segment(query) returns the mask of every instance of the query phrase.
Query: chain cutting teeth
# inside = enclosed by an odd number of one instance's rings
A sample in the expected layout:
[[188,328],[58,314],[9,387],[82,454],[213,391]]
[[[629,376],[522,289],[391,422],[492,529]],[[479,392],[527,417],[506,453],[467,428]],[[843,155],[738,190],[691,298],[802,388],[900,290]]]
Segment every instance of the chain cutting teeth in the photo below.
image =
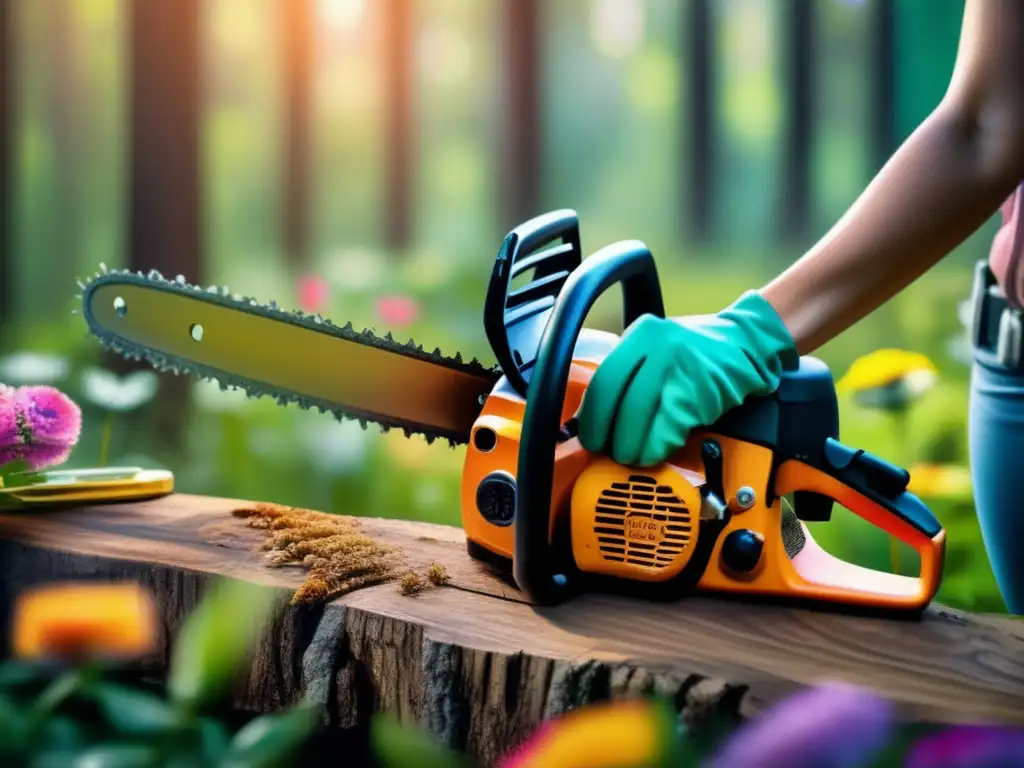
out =
[[[101,262],[100,271],[78,283],[82,291],[83,303],[87,308],[90,294],[99,285],[106,283],[122,283],[153,286],[172,292],[204,294],[222,304],[239,306],[269,318],[286,320],[301,325],[325,330],[333,336],[410,356],[465,373],[497,381],[501,374],[497,367],[485,367],[476,357],[466,363],[459,352],[453,357],[445,356],[438,347],[430,354],[412,339],[404,343],[396,342],[391,332],[379,337],[370,329],[356,330],[350,321],[339,327],[322,315],[284,309],[275,301],[265,304],[250,296],[234,293],[226,286],[209,286],[205,288],[188,283],[182,274],[169,281],[156,269],[147,272],[111,269]],[[240,390],[250,399],[272,397],[281,405],[295,404],[302,410],[316,409],[321,413],[331,413],[338,421],[358,421],[362,429],[375,422],[383,433],[400,428],[405,436],[422,435],[428,444],[443,436],[453,448],[466,442],[432,432],[429,428],[418,429],[335,407],[329,407],[305,397],[230,375],[210,375],[191,363],[108,335],[90,327],[89,332],[102,346],[126,359],[146,362],[158,371],[178,376],[185,374],[206,381],[216,382],[222,391]]]

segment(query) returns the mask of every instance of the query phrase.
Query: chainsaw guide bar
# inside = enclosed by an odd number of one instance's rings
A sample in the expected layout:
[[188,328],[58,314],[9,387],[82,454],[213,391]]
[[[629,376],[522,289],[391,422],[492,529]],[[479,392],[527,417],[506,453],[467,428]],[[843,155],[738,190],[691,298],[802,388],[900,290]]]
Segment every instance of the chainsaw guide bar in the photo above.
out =
[[[357,420],[364,430],[372,422],[384,432],[400,428],[407,437],[419,433],[430,443],[442,437],[453,446],[468,443],[470,430],[486,398],[502,375],[498,367],[485,367],[479,360],[444,356],[439,348],[430,353],[412,340],[404,344],[395,340],[390,332],[380,337],[370,329],[356,330],[351,323],[339,327],[321,315],[283,309],[273,300],[267,306],[254,298],[231,292],[227,286],[202,288],[188,283],[181,275],[170,281],[157,271],[109,270],[101,264],[101,271],[79,284],[84,316],[91,332],[102,346],[129,360],[145,361],[159,371],[217,382],[222,391],[241,390],[250,398],[273,397],[281,406],[293,403],[306,410],[315,408],[340,420]],[[246,366],[268,372],[258,379],[221,370],[213,359],[200,363],[174,352],[184,328],[185,313],[198,311],[228,319],[231,344],[221,341],[225,356],[234,353]],[[298,345],[320,350],[319,358],[305,360],[299,374],[284,362]],[[260,329],[288,341],[270,349],[256,330]],[[358,392],[357,397],[333,399],[330,388],[336,384],[339,391],[349,387]],[[204,327],[197,323],[190,326],[191,343],[203,343]],[[311,386],[288,387],[265,379],[309,382]],[[398,385],[408,390],[401,397],[383,392]],[[244,332],[241,323],[253,322],[252,334]],[[364,374],[356,360],[370,361]],[[354,406],[361,399],[378,407]],[[337,360],[343,364],[334,366],[335,380],[331,381],[331,365]],[[274,355],[281,355],[280,369],[276,370]],[[180,308],[174,297],[186,299]],[[365,374],[368,384],[358,381]]]

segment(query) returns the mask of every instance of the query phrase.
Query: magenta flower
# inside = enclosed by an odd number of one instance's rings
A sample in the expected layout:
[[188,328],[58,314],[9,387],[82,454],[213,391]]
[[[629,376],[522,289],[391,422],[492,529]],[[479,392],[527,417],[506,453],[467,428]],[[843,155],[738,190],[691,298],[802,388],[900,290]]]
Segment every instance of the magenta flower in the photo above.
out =
[[413,299],[402,296],[385,296],[378,300],[376,306],[377,317],[388,326],[393,328],[407,325],[415,321],[418,315],[418,305]]
[[789,768],[796,765],[826,768],[851,768],[870,765],[873,757],[886,743],[895,725],[893,704],[859,687],[833,682],[794,695],[745,725],[729,738],[710,764],[711,768],[730,768],[743,765],[756,765],[760,768]]
[[1024,729],[993,726],[960,726],[922,739],[912,747],[905,764],[907,768],[999,768],[1003,766],[1024,765]]
[[6,388],[0,391],[0,466],[21,460],[26,462],[33,471],[65,462],[79,439],[81,428],[81,412],[79,407],[62,392],[50,386],[28,386],[13,390]]
[[300,277],[297,284],[299,305],[302,310],[308,313],[315,314],[323,312],[328,302],[330,290],[328,284],[323,278],[313,275],[305,275]]
[[[20,440],[17,424],[14,402],[14,389],[0,383],[0,453],[6,446],[14,444]],[[0,465],[6,462],[0,461]]]

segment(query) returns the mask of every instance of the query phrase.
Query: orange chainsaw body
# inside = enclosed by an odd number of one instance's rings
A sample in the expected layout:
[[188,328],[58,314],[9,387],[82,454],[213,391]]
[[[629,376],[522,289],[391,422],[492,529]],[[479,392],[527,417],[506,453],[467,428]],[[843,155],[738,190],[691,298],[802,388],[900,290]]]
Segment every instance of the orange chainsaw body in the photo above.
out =
[[[473,426],[465,460],[461,493],[462,521],[471,555],[515,572],[517,583],[538,602],[556,602],[568,595],[552,596],[543,585],[552,577],[573,584],[572,592],[588,581],[633,582],[652,594],[679,596],[695,591],[809,600],[899,611],[919,611],[932,600],[941,582],[946,533],[920,500],[906,490],[907,471],[838,442],[838,411],[833,380],[826,366],[812,357],[791,362],[775,395],[749,400],[708,429],[690,434],[686,446],[658,467],[631,468],[585,450],[574,435],[573,422],[593,372],[618,341],[617,335],[580,327],[598,289],[567,278],[537,346],[552,346],[566,324],[573,338],[562,344],[561,374],[556,354],[537,351],[533,375],[564,376],[564,386],[529,386],[526,398],[505,376],[498,382]],[[835,502],[917,550],[921,570],[917,577],[878,572],[850,564],[827,553],[815,542],[804,521],[829,520]],[[559,431],[556,439],[523,439],[531,417],[535,433],[546,423],[528,415],[528,400],[543,396],[560,400],[545,417]],[[605,259],[607,275],[615,274],[617,258],[630,258],[648,270],[652,261],[641,243],[611,246],[590,259]],[[519,475],[531,473],[531,483],[546,466],[542,493],[523,499]],[[573,310],[576,322],[557,317],[557,303],[574,301],[574,293],[586,293],[585,307]],[[517,526],[528,514],[537,530],[517,542]]]
[[[705,480],[698,448],[704,438],[713,436],[722,446],[724,491],[731,518],[716,539],[707,564],[696,583],[697,590],[817,600],[893,610],[919,610],[932,600],[941,582],[945,545],[945,531],[927,535],[821,470],[795,459],[784,462],[775,473],[775,498],[767,505],[765,489],[772,473],[772,449],[705,431],[694,434],[686,447],[662,465],[652,468],[631,468],[586,451],[574,437],[556,448],[553,493],[548,513],[552,538],[560,522],[569,529],[573,560],[582,572],[635,581],[663,583],[679,577],[698,550],[701,535],[699,486]],[[499,388],[488,400],[474,428],[464,464],[461,501],[463,526],[477,556],[511,565],[514,554],[514,521],[495,525],[493,513],[485,517],[480,506],[487,507],[485,479],[503,476],[515,481],[525,400]],[[782,499],[797,491],[814,491],[829,498],[912,547],[920,554],[920,575],[913,577],[879,572],[853,565],[826,553],[815,541],[803,521],[790,521],[800,527],[802,545],[798,552],[788,551],[783,522]],[[731,532],[750,531],[762,538],[764,548],[756,565],[749,570],[730,569],[721,551]],[[576,413],[597,360],[574,360],[563,410],[563,424]],[[745,487],[755,491],[751,506],[745,508],[738,502],[738,492]]]

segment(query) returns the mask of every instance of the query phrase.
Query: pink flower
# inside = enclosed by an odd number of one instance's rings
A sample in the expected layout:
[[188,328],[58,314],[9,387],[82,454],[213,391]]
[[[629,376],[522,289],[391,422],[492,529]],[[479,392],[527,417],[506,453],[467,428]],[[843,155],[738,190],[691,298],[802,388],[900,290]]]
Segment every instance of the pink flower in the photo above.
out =
[[376,315],[382,322],[391,327],[400,327],[414,322],[418,315],[419,307],[413,299],[402,296],[386,296],[379,299],[376,304]]
[[298,297],[300,308],[307,313],[315,314],[323,311],[327,304],[329,297],[329,286],[324,279],[314,275],[304,275],[298,279]]
[[23,459],[33,471],[65,462],[79,439],[81,428],[81,412],[79,407],[62,392],[50,386],[27,386],[12,390],[8,388],[0,391],[0,465]]
[[[14,402],[14,389],[0,383],[0,452],[4,451],[6,447],[21,442],[18,430]],[[0,460],[0,464],[7,463]]]
[[927,737],[916,743],[909,754],[905,765],[909,768],[982,768],[1017,765],[1024,754],[1024,729],[996,726],[958,726],[941,733]]

